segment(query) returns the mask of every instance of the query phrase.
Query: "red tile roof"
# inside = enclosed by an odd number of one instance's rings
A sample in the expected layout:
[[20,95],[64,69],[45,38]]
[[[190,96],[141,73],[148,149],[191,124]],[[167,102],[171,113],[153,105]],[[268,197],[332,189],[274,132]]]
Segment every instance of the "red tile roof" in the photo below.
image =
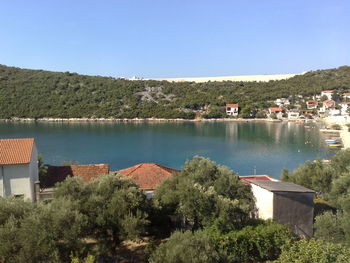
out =
[[239,177],[240,179],[245,181],[246,182],[250,183],[249,180],[253,180],[270,181],[277,181],[276,179],[269,177],[271,176],[265,175],[250,175],[248,176],[241,176]]
[[272,107],[268,109],[271,111],[269,112],[279,112],[283,110],[282,108],[278,107]]
[[78,176],[82,178],[84,182],[88,183],[97,177],[101,175],[109,174],[109,164],[90,164],[88,165],[82,165],[60,166],[48,166],[48,169],[46,179],[44,183],[45,187],[53,187],[56,183],[64,181],[68,176]]
[[237,104],[226,104],[226,107],[233,107],[237,108],[240,106]]
[[130,177],[142,190],[155,190],[160,183],[166,179],[171,177],[175,174],[181,172],[175,169],[166,167],[155,163],[142,163],[125,169],[123,169],[112,173],[118,174],[122,174],[121,175]]
[[305,103],[308,105],[318,105],[318,102],[314,100],[310,100]]
[[21,164],[25,164],[30,163],[32,155],[34,143],[34,138],[26,138],[24,139],[0,139],[0,165]]

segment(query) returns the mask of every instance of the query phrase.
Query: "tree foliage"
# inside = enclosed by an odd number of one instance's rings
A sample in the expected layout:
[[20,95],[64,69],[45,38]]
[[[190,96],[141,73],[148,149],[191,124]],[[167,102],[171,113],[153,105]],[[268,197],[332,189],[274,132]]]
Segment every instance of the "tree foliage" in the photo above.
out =
[[256,108],[269,108],[268,101],[278,98],[299,95],[310,96],[318,94],[323,90],[331,90],[346,91],[350,85],[350,67],[345,66],[335,69],[313,71],[285,80],[262,82],[251,82],[233,81],[199,83],[189,82],[173,82],[149,80],[141,80],[133,81],[108,77],[90,76],[67,72],[56,72],[22,69],[0,65],[0,118],[22,117],[26,118],[57,117],[63,118],[96,117],[131,118],[145,118],[149,117],[168,118],[187,118],[191,119],[196,116],[195,111],[202,111],[212,106],[212,110],[207,116],[220,117],[222,113],[217,109],[228,103],[239,103],[243,111],[244,116],[253,116]]
[[313,263],[313,262],[324,263],[346,263],[350,262],[350,248],[337,244],[329,243],[323,240],[319,240],[311,239],[310,241],[302,240],[286,245],[282,251],[281,255],[278,260],[273,262],[280,263],[304,263],[308,262]]
[[96,179],[89,184],[85,184],[80,177],[72,177],[67,179],[58,186],[55,192],[55,198],[70,198],[78,203],[78,211],[88,218],[86,234],[99,241],[100,244],[107,249],[113,251],[120,242],[126,239],[134,239],[138,237],[143,233],[148,222],[147,217],[148,204],[145,196],[130,179],[113,175],[105,175]]
[[258,225],[247,226],[238,231],[234,231],[224,234],[214,228],[209,228],[207,232],[214,240],[218,251],[225,255],[227,262],[260,262],[268,260],[273,260],[277,259],[281,252],[283,246],[290,243],[293,240],[292,235],[288,227],[271,221],[264,221],[257,224]]
[[209,226],[213,224],[217,225],[221,229],[234,229],[243,225],[248,219],[254,208],[253,196],[249,186],[240,181],[239,177],[226,167],[218,165],[206,158],[196,156],[192,160],[187,162],[179,175],[171,178],[162,183],[156,191],[154,199],[157,205],[166,211],[170,214],[175,214],[184,220],[193,230]]
[[136,239],[144,232],[148,223],[147,214],[149,203],[144,195],[133,182],[128,179],[112,175],[104,175],[88,184],[77,178],[69,178],[58,186],[55,193],[55,199],[49,202],[43,202],[36,205],[21,200],[9,198],[0,198],[0,263],[25,262],[69,262],[72,256],[85,258],[90,251],[91,246],[86,243],[87,238],[94,247],[92,252],[98,256],[109,256],[114,253],[116,246],[126,239]]
[[213,241],[207,234],[202,231],[197,231],[193,232],[189,231],[183,232],[177,231],[172,234],[168,241],[159,245],[159,246],[152,254],[149,261],[151,263],[201,263],[205,262],[208,263],[212,263],[221,262],[222,256],[216,249]]

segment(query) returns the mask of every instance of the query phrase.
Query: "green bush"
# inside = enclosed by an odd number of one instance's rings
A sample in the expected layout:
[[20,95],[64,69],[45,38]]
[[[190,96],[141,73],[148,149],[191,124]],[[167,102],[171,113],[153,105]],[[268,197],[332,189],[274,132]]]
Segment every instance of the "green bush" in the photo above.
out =
[[209,235],[214,239],[218,250],[224,252],[230,262],[245,262],[273,260],[278,258],[281,252],[283,246],[291,242],[292,238],[292,234],[286,226],[276,223],[267,221],[256,226],[248,226],[238,231],[234,231],[224,234],[212,228],[207,230]]
[[310,241],[305,240],[301,240],[287,245],[283,248],[282,252],[278,260],[274,261],[276,263],[340,263],[350,263],[350,248],[338,244],[334,244],[321,240],[310,239]]
[[169,240],[159,245],[157,249],[153,252],[149,260],[150,263],[212,263],[221,262],[223,256],[216,250],[212,239],[202,231],[197,231],[193,233],[190,230],[185,232],[176,232],[172,234]]

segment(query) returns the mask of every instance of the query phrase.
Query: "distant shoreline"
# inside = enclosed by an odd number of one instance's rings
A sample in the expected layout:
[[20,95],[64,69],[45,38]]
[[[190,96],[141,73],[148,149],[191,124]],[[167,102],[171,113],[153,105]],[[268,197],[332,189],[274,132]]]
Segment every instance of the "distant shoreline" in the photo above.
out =
[[61,123],[59,122],[66,123],[80,123],[107,122],[111,123],[116,122],[123,122],[127,123],[128,122],[132,123],[143,122],[160,122],[158,123],[167,122],[250,122],[254,121],[259,122],[281,122],[281,120],[262,118],[247,119],[239,118],[227,118],[205,119],[179,119],[181,118],[174,119],[152,118],[135,118],[131,119],[123,118],[12,118],[8,119],[0,119],[1,122],[50,122]]

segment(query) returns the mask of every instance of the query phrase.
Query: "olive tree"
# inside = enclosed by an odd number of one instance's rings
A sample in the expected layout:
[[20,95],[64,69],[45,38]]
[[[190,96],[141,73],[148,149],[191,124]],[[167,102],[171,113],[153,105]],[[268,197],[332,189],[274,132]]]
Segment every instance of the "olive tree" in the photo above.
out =
[[62,183],[58,187],[55,192],[55,198],[69,197],[78,203],[77,210],[88,218],[87,236],[94,238],[101,246],[112,253],[118,244],[126,239],[133,239],[138,237],[145,231],[145,227],[148,223],[148,207],[146,197],[141,190],[138,189],[137,185],[127,178],[113,175],[105,175],[99,177],[87,185],[79,178],[68,178]]
[[229,230],[241,227],[248,219],[250,215],[254,210],[254,202],[252,193],[249,185],[244,184],[237,175],[226,167],[218,165],[214,162],[206,158],[196,156],[192,160],[187,161],[180,174],[165,181],[160,185],[156,191],[154,200],[156,205],[167,211],[168,214],[176,215],[185,221],[193,230],[211,226],[213,223],[223,230]]

